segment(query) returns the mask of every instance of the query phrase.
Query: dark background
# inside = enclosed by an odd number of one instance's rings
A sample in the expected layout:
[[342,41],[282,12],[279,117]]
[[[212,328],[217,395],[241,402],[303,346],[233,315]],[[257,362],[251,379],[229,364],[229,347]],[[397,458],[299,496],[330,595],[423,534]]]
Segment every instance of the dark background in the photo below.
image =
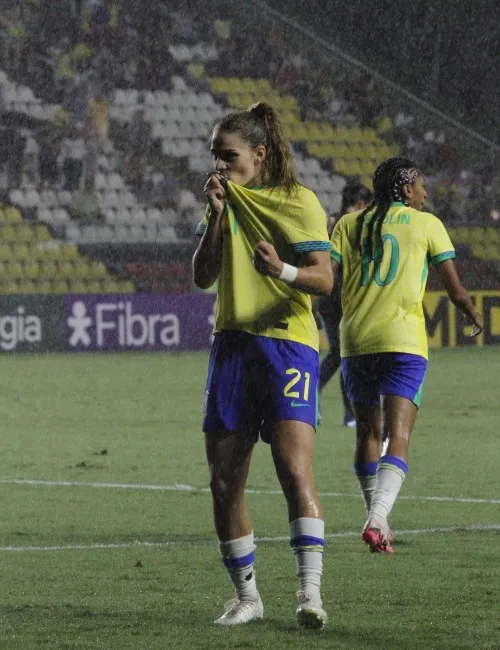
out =
[[335,44],[388,78],[437,107],[469,127],[498,143],[498,124],[500,120],[500,98],[499,94],[500,2],[496,0],[422,0],[415,2],[388,0],[307,0],[274,0],[269,5]]

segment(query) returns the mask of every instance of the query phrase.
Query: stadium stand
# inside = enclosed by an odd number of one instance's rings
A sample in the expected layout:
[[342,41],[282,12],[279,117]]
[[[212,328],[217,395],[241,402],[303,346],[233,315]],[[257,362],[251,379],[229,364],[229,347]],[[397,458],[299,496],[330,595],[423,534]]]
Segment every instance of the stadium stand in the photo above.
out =
[[[291,49],[279,24],[260,24],[258,30],[242,30],[228,3],[218,2],[208,12],[201,2],[163,4],[155,1],[141,14],[135,2],[99,0],[91,2],[61,2],[57,8],[28,3],[1,13],[0,106],[3,143],[0,149],[2,200],[0,235],[0,292],[131,291],[188,290],[193,227],[205,209],[200,189],[211,162],[207,144],[213,122],[230,109],[244,108],[262,98],[280,109],[292,142],[299,179],[317,193],[327,212],[339,210],[342,187],[353,176],[368,185],[376,165],[383,159],[401,152],[411,156],[428,171],[435,209],[446,222],[457,245],[479,264],[499,261],[498,212],[500,180],[496,177],[484,178],[461,162],[452,138],[439,126],[418,125],[418,118],[386,101],[382,90],[367,73],[351,74],[305,48],[300,55]],[[242,62],[235,54],[240,47],[252,54]],[[9,25],[23,26],[20,31],[9,29]]]

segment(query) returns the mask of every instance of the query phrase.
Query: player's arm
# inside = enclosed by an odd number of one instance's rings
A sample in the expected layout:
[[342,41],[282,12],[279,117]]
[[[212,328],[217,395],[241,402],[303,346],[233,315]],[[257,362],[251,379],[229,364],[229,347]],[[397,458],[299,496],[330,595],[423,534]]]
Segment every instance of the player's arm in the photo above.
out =
[[447,292],[450,299],[456,307],[466,315],[471,320],[474,325],[472,336],[477,336],[483,329],[484,325],[483,320],[483,316],[477,312],[471,298],[466,289],[462,284],[459,279],[455,264],[451,258],[436,265],[435,267]]
[[292,266],[281,261],[273,245],[266,242],[261,241],[254,250],[254,266],[261,274],[277,278],[297,289],[313,295],[329,295],[333,287],[333,277],[329,251],[311,251],[302,254],[303,265],[299,267]]
[[201,289],[207,289],[213,285],[220,274],[222,259],[222,234],[225,208],[226,192],[217,175],[211,175],[204,188],[210,208],[206,229],[194,254],[192,263],[194,283]]

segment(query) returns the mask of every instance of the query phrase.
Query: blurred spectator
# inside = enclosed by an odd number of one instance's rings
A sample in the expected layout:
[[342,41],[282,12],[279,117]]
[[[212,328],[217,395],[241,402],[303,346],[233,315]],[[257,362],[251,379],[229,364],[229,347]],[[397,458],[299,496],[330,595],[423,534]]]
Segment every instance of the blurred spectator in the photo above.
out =
[[60,141],[56,134],[50,129],[46,129],[40,134],[39,147],[39,173],[42,189],[54,189],[59,180],[59,169],[58,162],[60,147]]
[[127,130],[125,169],[125,174],[127,179],[137,190],[141,189],[151,144],[151,126],[149,122],[145,120],[144,109],[140,108],[135,112]]
[[72,202],[68,209],[72,217],[82,223],[94,223],[101,217],[99,201],[95,191],[93,182],[91,178],[87,177],[83,184],[83,188],[74,193]]
[[85,144],[82,136],[81,129],[68,125],[66,132],[66,136],[62,143],[61,155],[63,176],[64,178],[63,189],[72,192],[79,189],[83,171],[83,166],[85,154]]

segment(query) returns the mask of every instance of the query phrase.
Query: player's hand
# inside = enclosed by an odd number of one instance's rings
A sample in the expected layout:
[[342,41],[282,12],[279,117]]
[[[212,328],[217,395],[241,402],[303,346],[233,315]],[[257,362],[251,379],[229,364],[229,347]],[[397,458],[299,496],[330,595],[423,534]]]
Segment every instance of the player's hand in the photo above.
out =
[[273,245],[263,241],[259,242],[254,251],[253,262],[254,266],[259,273],[266,276],[279,277],[283,268],[283,263],[280,259]]
[[470,336],[473,338],[477,336],[483,331],[484,327],[484,322],[483,315],[479,313],[476,313],[472,323],[474,323],[472,329]]
[[226,199],[227,197],[225,188],[221,181],[222,177],[216,172],[211,172],[203,190],[210,207],[211,217],[220,218],[224,213]]

